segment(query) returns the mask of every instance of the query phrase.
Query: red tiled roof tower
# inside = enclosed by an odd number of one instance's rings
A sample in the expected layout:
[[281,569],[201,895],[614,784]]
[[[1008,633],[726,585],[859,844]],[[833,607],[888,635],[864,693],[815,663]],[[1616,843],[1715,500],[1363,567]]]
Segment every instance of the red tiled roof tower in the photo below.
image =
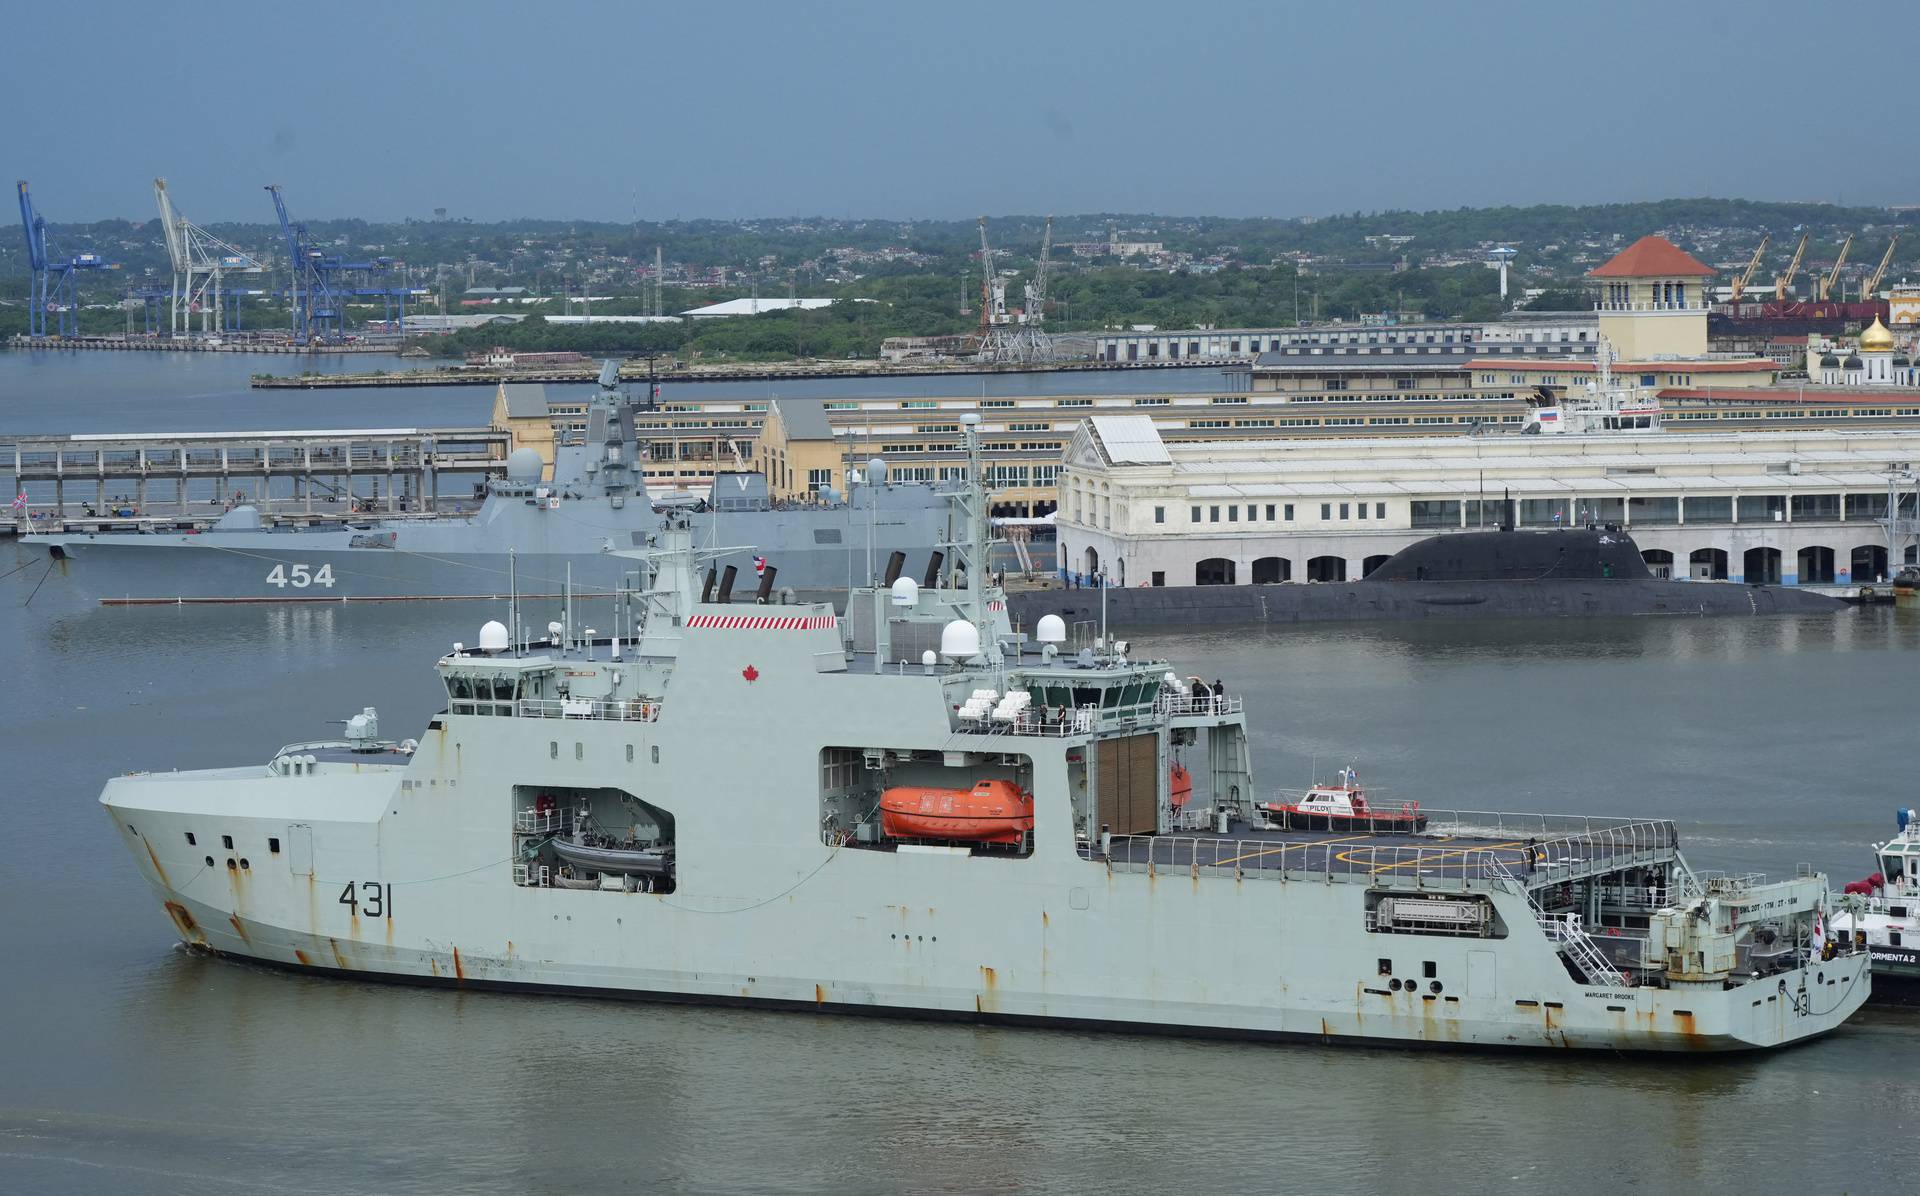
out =
[[1715,271],[1662,237],[1649,234],[1641,238],[1606,263],[1590,272],[1590,278],[1704,277],[1714,275]]

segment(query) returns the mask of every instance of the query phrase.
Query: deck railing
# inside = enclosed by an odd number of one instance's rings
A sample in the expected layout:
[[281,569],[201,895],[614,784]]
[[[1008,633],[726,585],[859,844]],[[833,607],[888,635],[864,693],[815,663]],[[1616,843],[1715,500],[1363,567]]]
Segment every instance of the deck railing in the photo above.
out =
[[1203,696],[1195,694],[1163,691],[1155,700],[1155,712],[1173,716],[1210,716],[1240,714],[1244,710],[1243,699],[1240,695],[1210,694]]
[[[1450,811],[1447,826],[1495,841],[1462,845],[1442,839],[1416,843],[1355,840],[1296,842],[1271,838],[1171,835],[1114,836],[1087,844],[1082,854],[1105,861],[1113,871],[1144,873],[1173,872],[1282,879],[1290,875],[1345,875],[1388,880],[1510,880],[1532,888],[1670,859],[1678,839],[1671,822],[1661,821],[1617,822],[1571,817]],[[1572,833],[1551,833],[1559,824],[1583,828]]]
[[645,699],[610,701],[579,699],[522,699],[516,703],[516,712],[520,717],[537,718],[584,719],[636,722],[658,721],[662,705],[661,701]]

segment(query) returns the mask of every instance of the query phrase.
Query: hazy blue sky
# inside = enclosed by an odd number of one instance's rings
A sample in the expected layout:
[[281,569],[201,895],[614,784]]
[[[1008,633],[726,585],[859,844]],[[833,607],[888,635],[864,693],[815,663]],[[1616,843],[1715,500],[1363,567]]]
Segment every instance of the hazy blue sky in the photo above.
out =
[[766,4],[736,0],[664,4],[357,2],[156,4],[108,0],[53,5],[0,0],[11,44],[1,75],[0,171],[31,180],[40,207],[53,221],[151,215],[150,178],[162,174],[194,220],[271,219],[263,183],[282,183],[298,216],[529,216],[613,219],[804,214],[930,217],[1106,210],[1285,216],[1380,208],[1631,200],[1693,195],[1920,202],[1920,170],[1891,119],[1900,80],[1875,81],[1868,23],[1893,9],[1796,3],[1187,3]]

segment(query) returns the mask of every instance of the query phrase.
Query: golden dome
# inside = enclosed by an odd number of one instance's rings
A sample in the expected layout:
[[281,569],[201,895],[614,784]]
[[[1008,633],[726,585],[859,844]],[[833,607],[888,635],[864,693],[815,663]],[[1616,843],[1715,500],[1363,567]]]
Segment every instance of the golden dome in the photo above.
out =
[[1877,316],[1872,325],[1861,333],[1858,339],[1858,349],[1862,352],[1892,352],[1895,347],[1894,337]]

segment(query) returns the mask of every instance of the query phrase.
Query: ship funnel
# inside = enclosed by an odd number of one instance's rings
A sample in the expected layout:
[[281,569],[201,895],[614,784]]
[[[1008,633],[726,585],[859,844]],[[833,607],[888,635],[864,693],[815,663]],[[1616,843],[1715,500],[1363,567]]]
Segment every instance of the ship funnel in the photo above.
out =
[[720,604],[729,604],[733,586],[737,573],[737,567],[730,564],[725,567],[715,601]]
[[710,566],[706,574],[700,597],[700,603],[705,604],[711,602],[717,575],[717,569]]
[[755,600],[757,604],[764,605],[768,603],[778,569],[770,564],[765,566],[760,578]]
[[893,605],[901,607],[912,607],[917,605],[919,588],[911,578],[897,578],[891,583],[890,592]]
[[478,647],[482,652],[492,652],[505,651],[508,647],[508,630],[502,622],[490,621],[483,625],[479,632]]
[[891,586],[901,576],[906,559],[906,553],[897,550],[891,553],[882,583]]
[[944,558],[944,554],[936,550],[931,555],[928,567],[921,583],[922,588],[933,588],[937,587]]
[[1036,624],[1035,635],[1036,641],[1045,644],[1058,644],[1066,641],[1066,629],[1064,621],[1058,614],[1048,614],[1041,617]]

